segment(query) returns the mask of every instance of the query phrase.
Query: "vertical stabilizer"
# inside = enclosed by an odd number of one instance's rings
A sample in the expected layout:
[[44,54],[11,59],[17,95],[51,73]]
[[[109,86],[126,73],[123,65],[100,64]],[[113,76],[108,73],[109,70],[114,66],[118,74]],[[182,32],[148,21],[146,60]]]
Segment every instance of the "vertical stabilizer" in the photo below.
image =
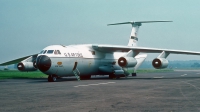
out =
[[138,38],[137,37],[139,28],[141,25],[141,23],[136,23],[134,24],[133,22],[132,27],[132,29],[131,34],[129,39],[128,46],[137,46]]
[[125,22],[121,23],[107,24],[110,25],[118,25],[127,24],[131,24],[132,25],[132,29],[128,44],[128,46],[137,46],[138,38],[138,36],[137,38],[139,28],[142,24],[143,23],[147,23],[162,22],[173,22],[171,21],[138,21],[136,22]]

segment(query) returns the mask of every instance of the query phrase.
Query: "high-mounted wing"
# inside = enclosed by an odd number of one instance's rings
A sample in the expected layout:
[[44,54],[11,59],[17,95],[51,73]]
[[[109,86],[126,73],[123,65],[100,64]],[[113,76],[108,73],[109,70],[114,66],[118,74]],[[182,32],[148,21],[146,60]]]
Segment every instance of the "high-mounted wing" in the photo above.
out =
[[31,56],[35,57],[36,56],[39,54],[34,54],[32,55],[31,55],[20,58],[6,62],[0,64],[0,66],[4,66],[12,64],[18,63],[22,61]]
[[181,54],[196,55],[200,55],[200,52],[190,51],[181,50],[167,49],[152,48],[146,47],[137,47],[125,46],[121,46],[105,45],[92,45],[94,49],[102,52],[127,52],[131,50],[135,50],[133,51],[136,52],[141,53],[139,52],[146,53],[160,53],[164,51],[168,53],[177,54]]

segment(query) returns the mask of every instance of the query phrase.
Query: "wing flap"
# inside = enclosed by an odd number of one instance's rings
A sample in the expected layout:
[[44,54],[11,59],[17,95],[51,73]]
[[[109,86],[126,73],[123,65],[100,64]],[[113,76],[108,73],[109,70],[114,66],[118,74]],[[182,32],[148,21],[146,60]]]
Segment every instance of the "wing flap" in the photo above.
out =
[[181,54],[196,55],[200,55],[200,52],[192,51],[181,50],[167,49],[151,48],[143,47],[139,47],[125,46],[121,46],[105,45],[93,45],[93,48],[96,50],[103,52],[127,52],[130,50],[134,50],[135,52],[148,53],[160,53],[164,51],[168,53],[177,54]]

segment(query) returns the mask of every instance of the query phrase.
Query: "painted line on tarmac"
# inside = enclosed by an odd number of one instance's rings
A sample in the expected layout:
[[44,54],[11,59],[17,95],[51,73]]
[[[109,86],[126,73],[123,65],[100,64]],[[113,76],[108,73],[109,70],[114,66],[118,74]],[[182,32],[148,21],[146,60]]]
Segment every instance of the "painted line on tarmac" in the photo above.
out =
[[162,77],[152,77],[155,78],[163,78],[165,76],[160,76]]
[[92,85],[100,85],[98,84],[88,84],[89,86]]
[[186,76],[188,74],[182,74],[184,75],[180,75],[182,76]]
[[93,86],[103,85],[117,83],[115,82],[107,82],[105,83],[101,83],[93,84],[81,85],[73,86],[76,87],[80,87]]

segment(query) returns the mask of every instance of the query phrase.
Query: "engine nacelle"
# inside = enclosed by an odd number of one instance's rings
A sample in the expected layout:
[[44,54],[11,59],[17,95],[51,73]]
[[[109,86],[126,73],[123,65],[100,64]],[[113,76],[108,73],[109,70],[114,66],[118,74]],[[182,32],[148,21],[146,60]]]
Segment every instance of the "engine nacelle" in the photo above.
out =
[[153,67],[157,69],[167,68],[168,64],[168,60],[164,58],[157,58],[153,60],[152,63]]
[[35,61],[33,62],[22,62],[18,63],[17,68],[19,71],[36,71],[37,69]]
[[118,65],[122,67],[133,67],[137,64],[137,60],[135,58],[131,57],[120,57],[118,60]]

